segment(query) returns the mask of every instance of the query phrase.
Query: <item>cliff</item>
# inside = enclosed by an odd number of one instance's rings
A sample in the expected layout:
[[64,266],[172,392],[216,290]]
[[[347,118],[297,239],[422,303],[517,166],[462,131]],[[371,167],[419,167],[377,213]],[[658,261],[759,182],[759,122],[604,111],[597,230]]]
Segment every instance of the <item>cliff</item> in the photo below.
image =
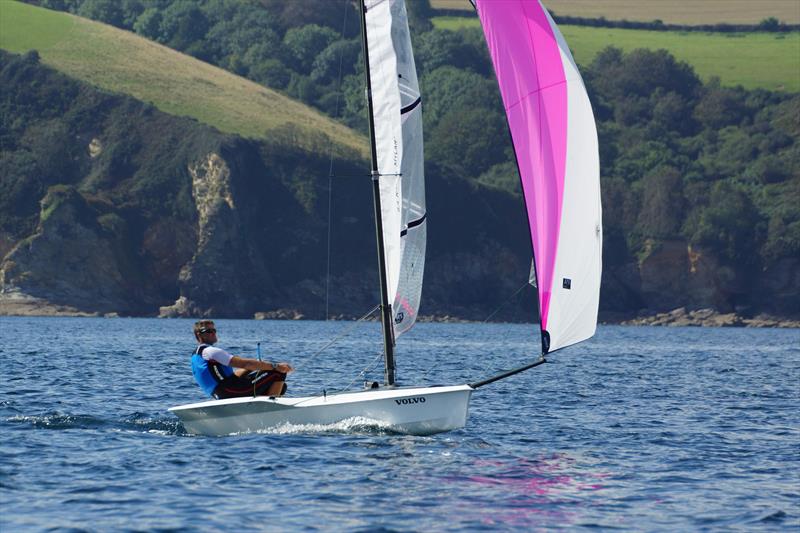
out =
[[[131,98],[100,91],[39,65],[36,55],[16,56],[0,52],[1,139],[0,210],[0,314],[33,314],[248,317],[252,316],[324,318],[327,292],[330,316],[357,317],[378,303],[374,228],[368,164],[353,153],[333,159],[330,271],[328,265],[329,146],[336,141],[323,136],[297,144],[297,131],[288,126],[262,141],[226,135],[190,119],[170,116]],[[426,162],[429,221],[429,240],[422,314],[481,320],[499,308],[495,320],[537,320],[531,289],[514,292],[525,284],[531,259],[523,206],[513,191],[478,184],[453,175],[449,167]],[[698,308],[750,317],[765,313],[791,317],[800,313],[800,258],[782,257],[768,264],[733,260],[713,246],[702,246],[683,238],[645,237],[634,255],[618,229],[625,221],[612,218],[625,209],[607,193],[603,213],[611,218],[605,240],[601,319],[614,321],[686,308],[675,320],[712,315],[691,313]]]
[[[225,135],[191,120],[169,116],[130,98],[97,91],[39,65],[35,53],[21,58],[2,54],[2,95],[18,121],[4,124],[6,131],[16,129],[4,157],[1,237],[0,314],[98,314],[184,316],[252,317],[256,312],[324,318],[327,265],[328,151],[323,138],[313,153],[291,141],[296,132],[289,130],[265,142]],[[429,172],[429,205],[432,223],[424,313],[450,314],[477,319],[517,286],[516,272],[527,272],[524,214],[511,194],[474,187],[437,170]],[[365,162],[355,157],[333,161],[337,176],[333,181],[329,309],[332,315],[360,315],[377,301],[376,257],[370,180]],[[528,318],[534,311],[531,301],[519,305]]]

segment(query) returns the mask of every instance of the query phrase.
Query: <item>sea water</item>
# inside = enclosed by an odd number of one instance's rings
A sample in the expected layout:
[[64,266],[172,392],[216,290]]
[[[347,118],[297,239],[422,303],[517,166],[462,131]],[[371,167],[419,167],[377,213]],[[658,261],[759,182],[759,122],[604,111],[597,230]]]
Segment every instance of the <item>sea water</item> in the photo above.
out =
[[[800,526],[800,330],[624,327],[601,326],[592,341],[551,354],[549,363],[475,391],[464,429],[427,437],[395,435],[367,420],[353,420],[330,426],[290,426],[268,433],[221,437],[189,436],[167,408],[204,399],[191,377],[189,359],[194,347],[190,320],[0,317],[0,506],[0,531],[82,530],[339,530],[356,531],[525,530],[590,527],[642,530],[798,530]],[[237,354],[255,357],[257,342],[265,359],[293,362],[298,368],[289,381],[290,396],[319,394],[383,378],[379,329],[377,323],[218,320],[219,346]],[[536,326],[500,324],[419,324],[401,340],[396,358],[400,385],[458,384],[475,381],[536,358],[539,344]]]

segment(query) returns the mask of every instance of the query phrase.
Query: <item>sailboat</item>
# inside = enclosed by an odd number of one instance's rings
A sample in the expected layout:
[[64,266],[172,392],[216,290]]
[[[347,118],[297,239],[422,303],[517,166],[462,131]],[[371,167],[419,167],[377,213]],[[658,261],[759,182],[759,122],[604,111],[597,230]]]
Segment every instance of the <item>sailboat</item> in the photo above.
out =
[[207,401],[170,408],[190,434],[223,435],[269,430],[283,425],[334,424],[349,419],[367,419],[393,431],[421,436],[465,427],[470,399],[476,389],[544,363],[546,354],[592,337],[596,328],[600,286],[602,235],[597,134],[591,106],[582,80],[567,45],[551,17],[538,0],[470,0],[478,12],[502,96],[518,166],[530,230],[533,259],[531,281],[537,289],[540,318],[541,353],[523,365],[473,383],[431,387],[405,387],[396,385],[394,350],[397,340],[415,324],[419,308],[426,247],[426,214],[424,188],[421,102],[404,0],[360,0],[371,145],[371,163],[381,297],[381,318],[384,346],[384,384],[376,388],[306,397],[252,397]]

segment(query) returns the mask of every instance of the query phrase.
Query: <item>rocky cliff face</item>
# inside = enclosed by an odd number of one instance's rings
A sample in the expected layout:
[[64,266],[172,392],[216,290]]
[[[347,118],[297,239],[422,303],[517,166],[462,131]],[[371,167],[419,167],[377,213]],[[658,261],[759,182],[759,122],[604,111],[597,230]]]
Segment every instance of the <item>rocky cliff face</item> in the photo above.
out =
[[225,160],[217,153],[211,153],[187,167],[192,183],[192,195],[197,213],[196,232],[196,244],[191,260],[182,266],[178,277],[180,296],[174,305],[160,308],[160,316],[203,315],[226,315],[239,316],[253,313],[251,298],[257,294],[244,294],[243,289],[248,285],[242,282],[243,277],[264,293],[272,293],[275,289],[268,267],[261,259],[260,254],[254,254],[249,242],[242,238],[243,221],[234,199],[230,168]]
[[[1,114],[4,148],[0,162],[0,314],[112,314],[148,316],[289,317],[359,316],[379,302],[370,178],[365,161],[335,159],[335,177],[329,190],[327,150],[310,152],[284,140],[259,142],[226,136],[190,120],[168,116],[136,100],[99,92],[57,75],[32,61],[21,59],[4,70],[1,105],[14,112]],[[537,320],[533,289],[525,289],[530,263],[530,246],[522,201],[508,192],[474,185],[429,162],[426,167],[428,214],[428,252],[421,314],[484,320],[492,311],[496,320]],[[722,262],[711,250],[691,247],[684,241],[647,241],[641,256],[633,257],[620,237],[609,233],[606,242],[601,318],[623,318],[687,307],[686,316],[693,310],[708,308],[722,312],[800,314],[800,258],[782,259],[761,272]],[[331,196],[330,257],[327,253],[329,192]],[[55,99],[58,109],[43,117],[41,109],[50,109]]]
[[[201,153],[186,163],[185,172],[176,174],[173,188],[177,197],[184,184],[190,188],[192,217],[179,218],[167,212],[141,213],[109,200],[106,193],[89,193],[74,185],[50,187],[42,201],[35,233],[17,242],[1,263],[0,312],[19,314],[107,314],[177,316],[251,317],[255,315],[323,318],[327,296],[331,316],[359,316],[378,302],[374,229],[369,177],[335,183],[330,282],[328,286],[327,228],[320,215],[327,203],[324,172],[328,161],[307,157],[302,165],[292,164],[295,155],[262,150],[257,143],[236,140],[223,142],[213,151]],[[429,206],[436,210],[431,231],[423,314],[450,315],[480,319],[515,291],[519,271],[524,279],[528,269],[523,212],[515,198],[489,189],[479,194],[466,183],[429,176]],[[288,184],[294,176],[281,178],[282,165],[291,165],[295,172],[313,175],[311,202],[302,202]],[[530,298],[507,305],[498,316],[513,319],[536,317],[534,301]],[[453,197],[461,201],[459,209],[450,208]]]
[[641,281],[641,293],[647,308],[654,310],[667,310],[682,306],[697,308],[714,308],[724,312],[732,311],[745,292],[735,270],[720,264],[715,255],[707,250],[692,246],[684,240],[654,241],[650,240],[646,244],[644,256],[637,264]]
[[135,314],[145,310],[137,294],[139,290],[137,283],[139,276],[132,272],[136,264],[128,244],[129,232],[125,221],[102,205],[93,204],[71,186],[52,187],[41,201],[41,212],[38,225],[34,234],[20,241],[6,256],[0,266],[0,302],[5,310],[21,314],[65,314],[118,313]]

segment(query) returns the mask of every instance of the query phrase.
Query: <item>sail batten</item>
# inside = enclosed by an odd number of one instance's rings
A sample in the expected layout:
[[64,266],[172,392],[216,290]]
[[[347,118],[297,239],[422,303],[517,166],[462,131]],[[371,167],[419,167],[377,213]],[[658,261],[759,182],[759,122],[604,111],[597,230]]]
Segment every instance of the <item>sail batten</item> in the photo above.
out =
[[595,123],[585,87],[567,45],[551,17],[538,0],[476,0],[476,5],[501,92],[517,161],[529,225],[539,303],[544,351],[553,350],[579,342],[593,335],[596,328],[601,270],[602,228],[599,183],[599,156]]

